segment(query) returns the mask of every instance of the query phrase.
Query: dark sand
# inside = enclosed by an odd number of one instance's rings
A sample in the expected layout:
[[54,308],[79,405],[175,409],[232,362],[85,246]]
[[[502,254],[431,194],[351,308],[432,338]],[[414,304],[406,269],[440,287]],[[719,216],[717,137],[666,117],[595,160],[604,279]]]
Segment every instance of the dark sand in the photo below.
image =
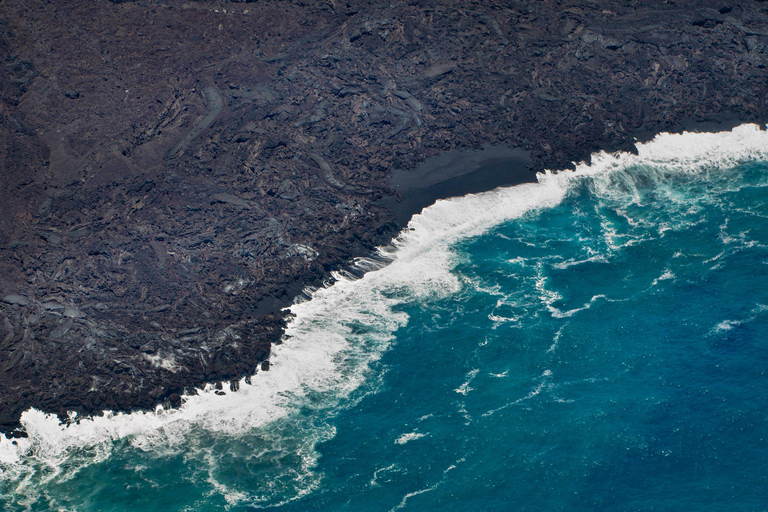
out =
[[397,223],[402,227],[406,226],[412,216],[441,199],[492,190],[499,187],[535,182],[537,177],[530,167],[532,161],[530,152],[520,149],[503,146],[486,146],[480,150],[455,150],[429,158],[411,171],[394,170],[390,182],[392,189],[399,193],[400,199],[389,196],[380,202],[394,211]]
[[[401,197],[387,197],[378,202],[394,211],[397,224],[405,228],[412,216],[441,199],[488,191],[501,187],[536,182],[536,174],[532,170],[532,160],[530,152],[519,148],[486,145],[481,150],[455,150],[428,158],[411,171],[395,170],[390,180],[390,185]],[[709,116],[705,119],[687,118],[679,120],[676,127],[667,131],[677,133],[686,132],[715,132],[728,131],[746,122],[730,114]],[[636,130],[633,135],[637,142],[648,142],[658,135],[658,131]]]

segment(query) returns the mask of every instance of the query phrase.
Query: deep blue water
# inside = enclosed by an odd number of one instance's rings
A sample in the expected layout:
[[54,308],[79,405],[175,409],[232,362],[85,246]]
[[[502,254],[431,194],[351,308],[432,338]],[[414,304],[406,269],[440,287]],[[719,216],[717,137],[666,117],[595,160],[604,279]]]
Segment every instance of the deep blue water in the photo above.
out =
[[[641,160],[615,170],[568,180],[565,197],[462,235],[445,235],[403,260],[297,308],[297,340],[307,336],[318,360],[329,356],[328,382],[308,379],[313,370],[303,370],[274,419],[227,431],[193,420],[183,428],[162,427],[163,436],[131,435],[90,448],[72,448],[53,463],[29,457],[0,488],[11,510],[234,510],[326,511],[451,510],[727,510],[768,510],[768,199],[768,165],[762,161],[666,166]],[[433,242],[423,231],[433,224],[415,222],[412,237]],[[275,370],[290,373],[275,354]],[[444,208],[461,208],[464,203],[449,203]]]

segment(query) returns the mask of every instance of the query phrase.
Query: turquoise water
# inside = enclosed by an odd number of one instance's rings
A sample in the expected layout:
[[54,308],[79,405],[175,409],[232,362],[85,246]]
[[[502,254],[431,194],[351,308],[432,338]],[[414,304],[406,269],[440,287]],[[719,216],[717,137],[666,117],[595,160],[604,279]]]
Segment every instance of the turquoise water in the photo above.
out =
[[[542,185],[442,202],[413,221],[412,227],[388,254],[395,262],[358,280],[343,279],[296,308],[290,338],[274,353],[274,372],[255,376],[253,389],[218,397],[207,391],[191,398],[181,411],[82,423],[66,433],[40,414],[28,417],[32,439],[15,462],[5,439],[0,490],[8,510],[278,510],[283,511],[500,510],[768,510],[768,248],[768,160],[756,148],[766,147],[764,135],[742,130],[715,138],[669,137],[649,146],[637,157],[604,157],[602,163],[574,174],[542,177]],[[258,380],[280,391],[267,397]]]

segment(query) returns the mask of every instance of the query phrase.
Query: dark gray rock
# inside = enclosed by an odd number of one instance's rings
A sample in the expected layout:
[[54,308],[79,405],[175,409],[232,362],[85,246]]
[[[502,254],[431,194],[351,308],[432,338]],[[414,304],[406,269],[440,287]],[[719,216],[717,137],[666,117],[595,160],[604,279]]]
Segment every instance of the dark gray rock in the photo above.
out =
[[26,296],[16,294],[10,294],[2,298],[3,303],[12,304],[23,306],[27,306],[30,302]]

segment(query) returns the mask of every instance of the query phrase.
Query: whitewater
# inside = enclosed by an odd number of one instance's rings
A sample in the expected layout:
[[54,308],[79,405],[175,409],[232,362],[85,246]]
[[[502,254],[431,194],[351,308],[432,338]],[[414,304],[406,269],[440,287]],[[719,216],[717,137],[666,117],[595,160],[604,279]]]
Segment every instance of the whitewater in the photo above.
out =
[[768,281],[768,206],[762,195],[768,183],[768,132],[745,124],[728,132],[663,134],[637,147],[637,153],[598,154],[572,171],[540,173],[537,182],[439,201],[413,217],[406,230],[373,258],[362,258],[354,263],[365,274],[337,272],[331,285],[307,292],[312,298],[290,306],[293,314],[282,343],[273,347],[270,370],[241,381],[239,391],[216,395],[214,382],[186,397],[180,409],[76,418],[68,426],[34,408],[21,416],[27,439],[0,439],[0,502],[9,510],[284,510],[580,509],[585,506],[619,510],[677,509],[759,509],[768,491],[758,477],[768,466],[764,437],[768,432],[760,384],[768,384],[761,363],[768,358],[768,298],[761,293]]

